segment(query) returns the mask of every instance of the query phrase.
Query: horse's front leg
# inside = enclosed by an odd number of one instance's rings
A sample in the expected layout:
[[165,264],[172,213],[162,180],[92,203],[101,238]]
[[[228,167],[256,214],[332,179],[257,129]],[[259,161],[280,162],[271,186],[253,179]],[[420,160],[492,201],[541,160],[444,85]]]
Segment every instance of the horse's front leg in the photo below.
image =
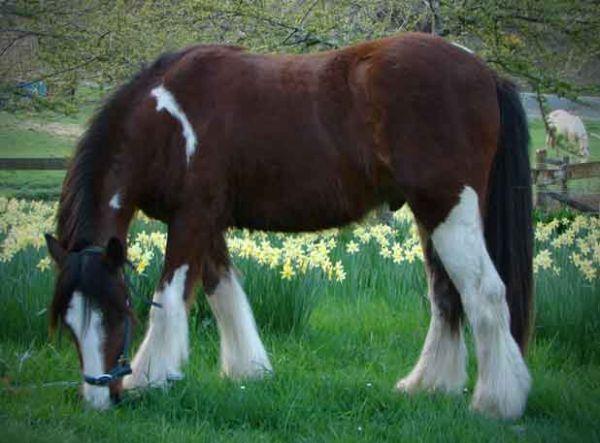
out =
[[153,299],[155,305],[150,308],[149,325],[144,339],[132,362],[132,374],[124,379],[124,389],[152,386],[163,386],[170,380],[175,380],[183,378],[182,367],[187,360],[189,352],[188,323],[188,311],[191,291],[199,275],[199,265],[197,257],[197,238],[191,230],[186,228],[183,220],[176,220],[170,224],[164,266],[161,278]]
[[208,302],[216,318],[220,336],[220,355],[221,371],[223,375],[234,379],[243,378],[259,378],[272,372],[272,367],[260,337],[249,302],[233,268],[229,267],[220,275],[218,284],[213,290],[205,285]]
[[230,263],[226,243],[222,232],[213,232],[207,239],[201,261],[202,281],[208,302],[215,317],[220,337],[220,359],[222,375],[235,379],[244,378],[259,378],[273,370],[258,331],[250,304],[244,291],[237,277],[237,273]]

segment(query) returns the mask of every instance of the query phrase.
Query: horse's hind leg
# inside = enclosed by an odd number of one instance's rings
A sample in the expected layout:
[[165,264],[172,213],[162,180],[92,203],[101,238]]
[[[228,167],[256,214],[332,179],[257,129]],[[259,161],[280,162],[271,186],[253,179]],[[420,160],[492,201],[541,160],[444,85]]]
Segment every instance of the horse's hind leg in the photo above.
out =
[[441,263],[426,232],[420,228],[422,244],[425,256],[425,264],[428,278],[429,296],[431,307],[431,318],[429,328],[421,354],[411,373],[397,383],[396,389],[403,392],[412,393],[423,390],[428,391],[439,391],[451,393],[461,393],[466,381],[466,349],[462,329],[462,305],[457,291]]
[[[527,395],[530,387],[530,377],[519,348],[511,334],[509,322],[509,312],[505,294],[505,287],[487,251],[483,234],[480,207],[480,198],[473,188],[465,186],[460,193],[458,200],[442,221],[432,224],[430,219],[432,243],[450,277],[460,294],[462,304],[473,331],[477,353],[478,365],[478,377],[472,404],[474,409],[496,417],[513,418],[521,415],[525,407]],[[413,201],[413,209],[418,220],[427,220],[428,214],[425,207],[419,207],[419,201]]]

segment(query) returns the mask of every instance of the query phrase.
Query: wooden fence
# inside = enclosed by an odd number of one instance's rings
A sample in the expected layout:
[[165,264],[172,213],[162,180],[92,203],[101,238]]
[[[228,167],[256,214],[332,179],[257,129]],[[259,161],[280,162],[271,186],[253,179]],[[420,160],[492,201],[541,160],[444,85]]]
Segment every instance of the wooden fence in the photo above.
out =
[[[548,209],[551,205],[552,201],[556,201],[583,212],[600,212],[600,195],[587,197],[573,194],[569,189],[569,181],[583,179],[600,177],[600,162],[593,162],[577,164],[571,164],[568,156],[558,159],[548,158],[546,149],[537,149],[535,166],[532,170],[535,193],[535,206],[541,209]],[[0,158],[0,170],[64,170],[68,166],[69,158]],[[552,185],[559,185],[558,191],[550,190]]]
[[[563,204],[580,211],[595,213],[600,212],[600,194],[578,194],[569,189],[569,182],[573,180],[600,178],[600,162],[594,162],[571,164],[568,156],[558,159],[548,158],[546,149],[537,149],[535,166],[532,170],[535,193],[535,206],[543,210],[547,209],[551,206],[553,201]],[[558,189],[552,191],[550,187],[558,185]]]
[[69,160],[68,158],[0,158],[0,170],[66,170]]

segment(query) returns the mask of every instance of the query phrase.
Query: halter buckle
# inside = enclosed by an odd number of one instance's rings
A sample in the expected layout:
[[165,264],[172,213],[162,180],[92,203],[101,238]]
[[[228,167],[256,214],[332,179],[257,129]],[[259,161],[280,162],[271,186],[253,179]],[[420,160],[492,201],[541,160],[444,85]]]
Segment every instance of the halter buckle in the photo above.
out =
[[105,373],[95,377],[84,375],[84,378],[85,382],[91,385],[96,386],[105,386],[111,382],[112,380],[113,382],[113,377],[111,374],[107,374]]

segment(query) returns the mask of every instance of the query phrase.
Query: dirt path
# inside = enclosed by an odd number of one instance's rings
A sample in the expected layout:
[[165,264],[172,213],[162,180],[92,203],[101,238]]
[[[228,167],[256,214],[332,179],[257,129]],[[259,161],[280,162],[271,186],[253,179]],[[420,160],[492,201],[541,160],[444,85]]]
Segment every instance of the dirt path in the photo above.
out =
[[18,126],[23,129],[39,132],[43,132],[60,137],[72,139],[77,139],[83,132],[83,127],[77,124],[53,122],[45,123],[36,122],[36,121],[27,120],[25,121],[19,122]]

